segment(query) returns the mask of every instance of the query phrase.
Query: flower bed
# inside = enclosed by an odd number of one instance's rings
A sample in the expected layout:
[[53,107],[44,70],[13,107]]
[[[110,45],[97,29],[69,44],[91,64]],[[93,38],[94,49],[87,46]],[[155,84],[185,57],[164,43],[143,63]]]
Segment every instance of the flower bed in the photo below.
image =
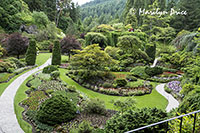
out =
[[179,81],[172,81],[168,83],[167,86],[167,87],[177,93],[179,93],[182,89],[182,87],[180,85],[181,82]]

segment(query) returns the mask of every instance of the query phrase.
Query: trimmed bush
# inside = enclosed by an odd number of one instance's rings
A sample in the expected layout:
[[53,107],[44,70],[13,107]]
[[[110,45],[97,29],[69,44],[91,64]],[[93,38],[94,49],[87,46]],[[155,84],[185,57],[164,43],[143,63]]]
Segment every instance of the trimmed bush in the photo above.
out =
[[155,58],[156,50],[156,44],[149,44],[149,43],[145,45],[145,51],[150,58],[151,58],[151,62],[153,62]]
[[150,78],[150,76],[145,73],[145,67],[143,66],[136,66],[138,67],[134,67],[131,71],[132,75],[136,77],[138,77],[144,79]]
[[52,73],[54,71],[58,71],[58,68],[56,66],[50,65],[48,66],[43,69],[43,73],[47,73],[48,74]]
[[54,43],[53,51],[52,56],[52,65],[60,65],[61,63],[61,52],[60,45],[59,41],[56,40]]
[[50,125],[60,124],[66,122],[67,122],[75,118],[76,114],[76,107],[66,96],[59,94],[60,95],[55,95],[48,99],[43,103],[41,105],[37,113],[36,114],[36,119],[41,122]]
[[68,85],[67,87],[70,92],[76,92],[76,87],[72,85]]
[[124,79],[117,79],[116,78],[115,83],[118,87],[125,87],[127,85],[127,81]]
[[104,101],[102,101],[98,99],[90,99],[92,100],[88,100],[83,108],[86,113],[100,114],[104,115],[102,114],[105,114],[106,110],[105,108],[105,104]]
[[60,72],[58,71],[53,71],[52,73],[51,71],[50,77],[51,75],[51,79],[56,79],[60,76]]
[[100,44],[98,45],[102,48],[105,48],[107,45],[107,39],[103,34],[99,33],[89,32],[91,33],[87,33],[86,37],[85,35],[86,39],[86,44],[85,45],[87,46],[93,44]]
[[127,75],[126,78],[127,80],[132,82],[133,81],[137,81],[137,78],[131,75]]
[[36,50],[36,44],[35,40],[32,39],[30,42],[26,53],[25,60],[28,66],[29,65],[35,65],[37,51]]
[[164,73],[163,72],[163,69],[160,67],[146,67],[145,69],[145,73],[152,77],[153,76],[160,74]]
[[113,86],[111,83],[105,82],[103,85],[104,88],[112,88]]

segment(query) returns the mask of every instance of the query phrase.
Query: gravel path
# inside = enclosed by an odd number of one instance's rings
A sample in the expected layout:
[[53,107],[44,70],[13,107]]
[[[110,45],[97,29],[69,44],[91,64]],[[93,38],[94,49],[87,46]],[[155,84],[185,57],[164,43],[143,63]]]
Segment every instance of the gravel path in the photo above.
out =
[[31,75],[36,72],[40,69],[45,68],[43,67],[47,66],[51,64],[51,59],[48,59],[46,63],[41,66],[38,67],[32,70],[31,70],[24,74],[20,76],[9,85],[4,92],[0,97],[0,133],[21,133],[25,132],[21,129],[19,124],[18,123],[14,110],[14,98],[17,91],[20,86],[24,81],[25,80]]
[[169,112],[173,109],[178,107],[179,106],[179,102],[170,94],[166,92],[165,92],[164,88],[165,84],[161,84],[157,86],[156,85],[156,90],[168,100],[168,105],[166,109],[167,112]]

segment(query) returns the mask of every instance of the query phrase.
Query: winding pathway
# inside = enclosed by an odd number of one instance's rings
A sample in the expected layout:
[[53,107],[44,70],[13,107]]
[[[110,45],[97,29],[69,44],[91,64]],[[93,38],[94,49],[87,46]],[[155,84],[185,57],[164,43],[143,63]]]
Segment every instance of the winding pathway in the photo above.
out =
[[9,85],[4,92],[0,97],[0,133],[23,133],[25,132],[21,129],[19,124],[18,123],[14,110],[14,98],[16,93],[20,86],[24,81],[25,80],[31,75],[36,72],[40,69],[42,69],[50,64],[51,64],[51,59],[48,59],[43,65],[36,68],[32,70],[31,70],[24,74],[20,76]]
[[165,97],[168,101],[168,106],[166,107],[166,111],[169,112],[173,109],[178,107],[179,106],[179,102],[170,94],[166,92],[165,92],[164,88],[165,84],[161,84],[157,86],[156,87],[157,92],[158,92]]

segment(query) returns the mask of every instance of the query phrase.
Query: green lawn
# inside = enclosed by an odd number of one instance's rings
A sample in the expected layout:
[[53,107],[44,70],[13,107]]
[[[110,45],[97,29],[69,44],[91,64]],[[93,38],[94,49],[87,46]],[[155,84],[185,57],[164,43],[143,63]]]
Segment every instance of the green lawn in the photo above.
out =
[[[38,63],[38,67],[39,66],[43,64],[48,60],[46,59],[49,59],[51,55],[51,53],[41,53],[37,56],[36,63],[37,65]],[[11,83],[17,78],[21,75],[27,72],[28,71],[30,70],[28,70],[16,76],[9,81],[10,82],[5,83],[1,83],[0,86],[0,97],[4,91],[9,85]]]
[[[106,107],[108,109],[114,109],[113,104],[111,102],[112,100],[116,100],[120,99],[121,100],[125,100],[126,97],[115,96],[111,96],[98,93],[87,89],[81,86],[77,83],[65,75],[66,71],[65,69],[60,69],[61,74],[60,78],[67,83],[71,85],[72,85],[76,86],[77,90],[78,90],[84,93],[90,98],[98,98],[104,101],[105,101]],[[147,107],[156,107],[164,110],[166,107],[168,103],[167,99],[166,99],[161,95],[160,95],[154,88],[152,92],[153,93],[142,96],[137,96],[133,97],[135,98],[137,102],[137,106],[138,108]]]
[[36,63],[38,66],[39,66],[43,64],[49,59],[52,54],[50,53],[41,53],[37,56]]
[[24,108],[20,106],[19,105],[20,102],[27,98],[27,94],[26,96],[25,91],[29,89],[26,85],[26,82],[31,79],[32,76],[31,76],[25,80],[18,90],[15,96],[14,103],[14,107],[17,119],[20,126],[24,131],[26,133],[32,133],[32,128],[27,122],[23,120],[22,113],[24,110]]

